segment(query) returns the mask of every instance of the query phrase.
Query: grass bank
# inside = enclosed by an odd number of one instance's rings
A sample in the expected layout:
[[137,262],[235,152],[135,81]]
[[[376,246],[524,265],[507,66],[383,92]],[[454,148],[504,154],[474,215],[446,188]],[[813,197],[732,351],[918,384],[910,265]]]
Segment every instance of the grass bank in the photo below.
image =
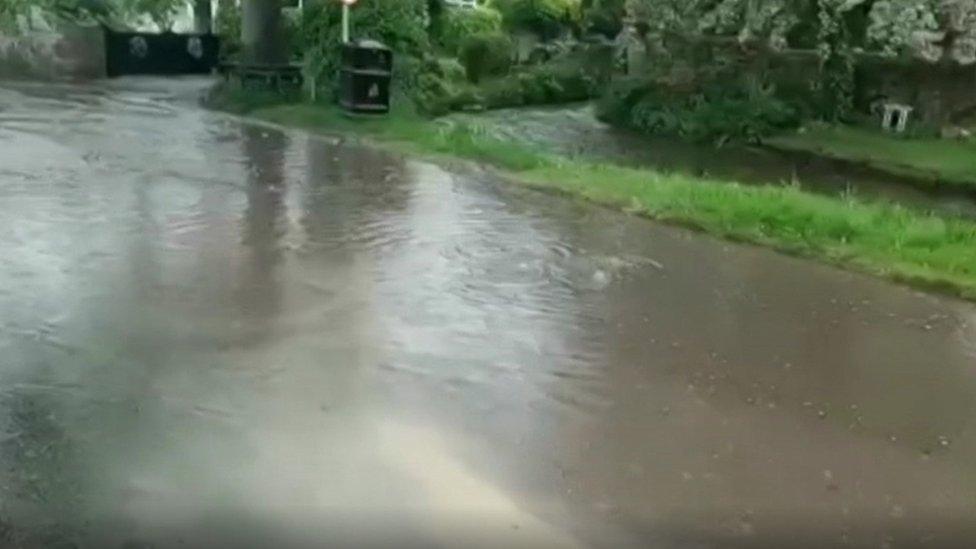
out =
[[525,145],[495,139],[469,126],[438,123],[407,113],[396,113],[382,120],[351,120],[330,105],[281,104],[248,108],[246,114],[257,119],[325,134],[350,133],[362,135],[404,152],[469,159],[495,166],[508,179],[538,188],[554,190],[658,220],[694,228],[732,240],[753,243],[870,274],[939,290],[976,300],[976,223],[917,212],[895,205],[868,203],[805,193],[793,187],[756,187],[612,165],[589,163],[545,155]]
[[934,138],[908,137],[902,138],[862,128],[848,127],[816,127],[805,131],[767,139],[765,144],[782,150],[806,152],[868,166],[877,170],[908,177],[933,184],[944,184],[976,190],[976,143],[965,140],[951,140]]

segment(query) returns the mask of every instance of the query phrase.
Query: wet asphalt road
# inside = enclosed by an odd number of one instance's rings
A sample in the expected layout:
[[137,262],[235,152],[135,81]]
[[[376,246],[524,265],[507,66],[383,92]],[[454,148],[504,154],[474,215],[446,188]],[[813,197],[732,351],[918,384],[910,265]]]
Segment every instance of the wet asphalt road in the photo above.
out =
[[355,145],[244,124],[193,105],[204,82],[148,79],[79,86],[17,85],[0,86],[0,546],[191,547],[470,546],[725,548],[822,547],[976,547],[976,307],[749,247],[737,246],[680,230]]

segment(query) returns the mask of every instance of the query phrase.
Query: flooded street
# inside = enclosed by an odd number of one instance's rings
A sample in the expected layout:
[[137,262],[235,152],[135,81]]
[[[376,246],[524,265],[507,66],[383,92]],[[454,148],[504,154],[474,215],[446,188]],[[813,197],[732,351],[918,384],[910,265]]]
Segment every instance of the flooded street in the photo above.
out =
[[204,81],[147,79],[78,86],[19,85],[0,88],[0,547],[368,547],[963,548],[976,545],[976,306],[528,190],[348,143],[250,125],[194,106]]

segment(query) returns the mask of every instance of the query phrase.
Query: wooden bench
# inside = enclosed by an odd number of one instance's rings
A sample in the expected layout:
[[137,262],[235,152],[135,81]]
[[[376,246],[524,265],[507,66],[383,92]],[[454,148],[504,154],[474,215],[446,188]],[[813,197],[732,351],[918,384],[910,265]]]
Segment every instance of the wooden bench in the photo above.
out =
[[223,62],[218,65],[218,72],[226,79],[237,78],[244,89],[261,89],[279,91],[292,91],[301,88],[303,80],[301,64],[273,65],[265,65],[243,64],[235,62]]

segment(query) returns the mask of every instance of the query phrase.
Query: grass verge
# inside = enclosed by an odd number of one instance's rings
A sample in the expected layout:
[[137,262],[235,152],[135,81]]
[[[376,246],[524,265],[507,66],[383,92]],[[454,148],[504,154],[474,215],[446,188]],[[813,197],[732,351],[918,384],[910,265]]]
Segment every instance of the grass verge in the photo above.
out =
[[779,136],[765,140],[767,145],[784,150],[806,152],[865,165],[874,169],[927,182],[976,189],[976,143],[962,140],[950,140],[934,138],[900,138],[868,129],[851,127],[821,127],[809,129],[805,132]]
[[976,300],[976,223],[913,211],[900,206],[809,194],[792,187],[755,187],[620,166],[589,163],[544,155],[525,145],[499,140],[468,126],[441,123],[398,111],[384,119],[360,120],[347,118],[335,107],[303,104],[281,104],[250,109],[246,114],[261,120],[331,135],[349,133],[363,135],[404,152],[472,159],[499,168],[507,178],[538,188],[554,190],[659,220],[694,228],[729,239],[757,244],[862,272],[938,290]]

